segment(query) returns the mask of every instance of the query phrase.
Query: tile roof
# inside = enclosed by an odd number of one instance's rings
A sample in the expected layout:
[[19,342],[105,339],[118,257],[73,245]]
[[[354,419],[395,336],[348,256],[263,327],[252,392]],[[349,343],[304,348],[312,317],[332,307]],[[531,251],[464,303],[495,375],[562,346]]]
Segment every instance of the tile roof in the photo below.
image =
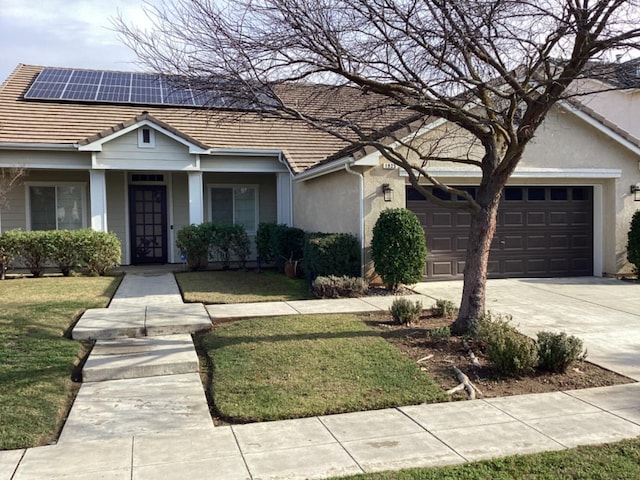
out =
[[[293,172],[299,173],[346,147],[348,143],[326,133],[314,129],[302,122],[261,116],[255,112],[244,113],[179,107],[170,107],[24,100],[23,95],[43,67],[20,64],[0,87],[0,143],[78,144],[105,134],[122,124],[129,122],[146,112],[155,119],[196,144],[213,148],[282,150]],[[336,113],[361,101],[362,93],[354,89],[342,90],[337,94],[335,90],[323,92],[335,98]],[[288,100],[299,98],[300,104],[308,103],[313,90],[317,94],[319,90],[307,85],[289,94]],[[384,115],[379,115],[375,121],[386,122]],[[312,108],[321,108],[318,100]],[[362,115],[372,113],[363,109]]]

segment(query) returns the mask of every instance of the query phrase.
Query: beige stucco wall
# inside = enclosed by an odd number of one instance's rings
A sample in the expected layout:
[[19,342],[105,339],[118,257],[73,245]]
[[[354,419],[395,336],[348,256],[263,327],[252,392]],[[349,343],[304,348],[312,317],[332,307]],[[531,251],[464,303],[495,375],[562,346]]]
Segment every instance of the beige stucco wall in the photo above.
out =
[[640,90],[636,89],[620,90],[610,90],[611,86],[592,79],[586,79],[575,83],[575,88],[584,92],[596,92],[596,94],[579,97],[579,101],[587,107],[637,138],[640,138],[640,122],[638,122],[638,112],[640,108]]
[[340,170],[317,178],[293,183],[293,196],[294,200],[293,211],[294,226],[310,232],[343,233],[349,233],[359,237],[360,197],[359,177],[349,173],[344,170]]

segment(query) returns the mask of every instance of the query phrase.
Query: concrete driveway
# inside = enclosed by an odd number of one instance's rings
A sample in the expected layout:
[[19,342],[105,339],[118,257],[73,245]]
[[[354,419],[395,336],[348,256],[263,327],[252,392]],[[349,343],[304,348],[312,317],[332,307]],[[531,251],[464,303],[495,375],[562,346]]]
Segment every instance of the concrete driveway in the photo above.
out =
[[[486,301],[487,310],[496,313],[511,314],[514,323],[522,333],[535,337],[539,330],[562,331],[577,336],[583,340],[588,351],[588,361],[640,381],[640,285],[609,278],[589,277],[574,278],[532,279],[501,279],[488,281]],[[436,299],[448,299],[458,304],[461,298],[462,281],[419,283],[413,290]]]

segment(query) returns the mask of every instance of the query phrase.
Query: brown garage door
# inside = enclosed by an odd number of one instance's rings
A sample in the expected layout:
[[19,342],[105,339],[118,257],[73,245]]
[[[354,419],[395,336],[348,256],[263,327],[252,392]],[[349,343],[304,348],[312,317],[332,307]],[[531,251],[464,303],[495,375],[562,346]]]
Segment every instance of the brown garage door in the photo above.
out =
[[[541,277],[588,276],[593,274],[593,196],[592,187],[574,186],[523,187],[514,186],[505,188],[499,210],[496,234],[493,241],[489,259],[489,275],[494,278],[505,277]],[[414,188],[407,186],[407,208],[417,214],[425,231],[428,250],[424,276],[428,280],[460,278],[463,274],[470,221],[470,214],[464,211],[449,209],[428,201]],[[441,198],[450,198],[435,188],[433,192]],[[464,187],[469,193],[474,194],[475,188]]]

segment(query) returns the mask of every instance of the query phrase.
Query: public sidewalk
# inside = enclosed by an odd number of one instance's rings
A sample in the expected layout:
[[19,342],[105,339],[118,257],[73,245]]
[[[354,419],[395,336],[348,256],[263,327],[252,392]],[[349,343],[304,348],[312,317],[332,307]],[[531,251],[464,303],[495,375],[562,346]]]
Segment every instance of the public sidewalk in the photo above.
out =
[[[640,436],[640,384],[408,407],[272,422],[214,427],[208,409],[189,332],[211,326],[203,306],[182,303],[172,274],[127,274],[109,308],[86,312],[73,333],[86,338],[99,338],[84,368],[84,382],[57,445],[0,452],[0,480],[49,479],[183,479],[186,475],[200,479],[292,479],[317,478],[410,467],[446,465],[508,455],[561,449],[586,444],[609,442]],[[388,308],[388,299],[381,298],[297,302],[237,306],[207,307],[211,317],[371,311]],[[442,294],[440,286],[437,295],[420,297],[426,307]],[[430,295],[428,285],[419,290]]]

